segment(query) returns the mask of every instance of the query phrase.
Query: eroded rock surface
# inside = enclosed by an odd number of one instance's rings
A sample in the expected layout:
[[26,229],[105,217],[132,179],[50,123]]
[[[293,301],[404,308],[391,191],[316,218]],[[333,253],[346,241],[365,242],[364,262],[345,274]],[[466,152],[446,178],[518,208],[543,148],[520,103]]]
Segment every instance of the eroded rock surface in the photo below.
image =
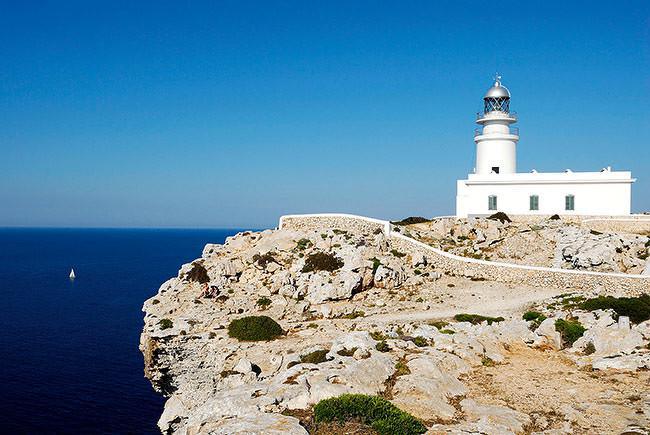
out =
[[[168,398],[158,425],[163,433],[196,434],[277,433],[304,434],[306,430],[291,412],[307,410],[323,399],[346,393],[381,395],[425,422],[431,433],[599,433],[623,431],[627,426],[650,426],[648,382],[650,328],[647,322],[633,326],[622,317],[615,321],[609,311],[590,313],[574,310],[569,314],[580,318],[588,330],[572,347],[565,344],[554,326],[556,320],[570,315],[561,309],[547,309],[548,318],[539,325],[521,320],[521,314],[529,305],[553,302],[559,290],[509,286],[440,275],[423,256],[412,257],[395,250],[381,234],[331,230],[315,231],[279,230],[237,234],[222,245],[207,244],[200,258],[181,267],[178,276],[163,283],[156,295],[144,303],[145,323],[141,339],[146,374],[155,389]],[[272,341],[242,342],[228,336],[227,328],[231,321],[249,315],[266,315],[279,322],[286,334]],[[507,317],[501,322],[474,324],[452,321],[453,314],[470,312]],[[331,270],[306,270],[307,260],[315,253],[326,253],[341,261]],[[581,392],[598,387],[598,396],[571,393],[572,377],[578,376]],[[638,400],[627,397],[616,387],[606,388],[605,376],[612,376]],[[490,223],[475,236],[489,240],[498,228]],[[526,379],[515,392],[507,388],[508,380]],[[305,362],[307,356],[319,351],[326,356],[317,362]],[[490,390],[488,376],[500,381],[501,390]],[[552,369],[560,356],[564,368]],[[598,371],[596,379],[589,376],[586,369]],[[599,417],[594,423],[588,416],[595,411]],[[556,390],[557,400],[546,397]],[[539,401],[535,394],[547,395]]]

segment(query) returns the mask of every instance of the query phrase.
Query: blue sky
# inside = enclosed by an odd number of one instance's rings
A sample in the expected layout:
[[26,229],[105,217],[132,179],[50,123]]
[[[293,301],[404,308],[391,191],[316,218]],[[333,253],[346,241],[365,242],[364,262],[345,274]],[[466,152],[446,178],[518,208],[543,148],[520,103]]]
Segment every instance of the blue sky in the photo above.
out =
[[590,1],[326,2],[163,2],[7,2],[0,2],[0,226],[269,227],[284,213],[339,211],[385,218],[453,213],[456,181],[474,168],[473,120],[496,70],[513,93],[511,107],[519,113],[521,136],[518,148],[519,171],[598,170],[607,165],[632,171],[638,180],[633,187],[633,210],[650,210],[650,2],[646,0],[615,3]]

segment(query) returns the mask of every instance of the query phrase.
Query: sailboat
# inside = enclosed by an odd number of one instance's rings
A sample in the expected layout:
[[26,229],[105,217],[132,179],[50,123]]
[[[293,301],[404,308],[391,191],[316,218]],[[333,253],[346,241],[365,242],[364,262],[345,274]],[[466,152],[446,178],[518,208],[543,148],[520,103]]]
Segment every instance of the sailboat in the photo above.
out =
[[73,268],[72,267],[69,275],[69,277],[72,281],[73,280],[77,277],[76,276]]

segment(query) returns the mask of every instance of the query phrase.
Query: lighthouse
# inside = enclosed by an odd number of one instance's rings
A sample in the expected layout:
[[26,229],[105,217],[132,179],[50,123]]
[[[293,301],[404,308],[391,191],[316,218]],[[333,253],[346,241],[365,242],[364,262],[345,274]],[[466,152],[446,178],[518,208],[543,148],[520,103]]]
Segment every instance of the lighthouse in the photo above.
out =
[[483,99],[484,103],[483,112],[478,113],[476,123],[483,127],[475,130],[476,156],[476,162],[475,173],[480,174],[509,174],[516,173],[516,147],[519,139],[518,130],[509,126],[517,122],[516,115],[510,111],[510,92],[501,82],[501,76],[496,75],[494,85],[488,90]]
[[519,139],[519,129],[511,126],[517,122],[517,115],[510,110],[511,92],[501,83],[501,76],[496,75],[493,85],[488,89],[483,98],[483,110],[477,114],[476,122],[480,127],[474,130],[474,140],[476,147],[476,163],[473,173],[468,174],[467,179],[457,180],[456,217],[488,216],[500,210],[512,216],[521,215],[538,215],[623,216],[631,214],[631,185],[636,181],[629,171],[613,171],[609,165],[598,171],[580,172],[567,169],[561,172],[539,172],[532,168],[527,172],[517,172],[517,146]]

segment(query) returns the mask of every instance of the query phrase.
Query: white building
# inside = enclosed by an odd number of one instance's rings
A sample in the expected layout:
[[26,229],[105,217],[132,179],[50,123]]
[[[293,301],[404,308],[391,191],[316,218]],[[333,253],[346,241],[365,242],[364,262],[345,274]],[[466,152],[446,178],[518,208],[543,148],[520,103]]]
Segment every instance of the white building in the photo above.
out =
[[484,112],[477,114],[477,123],[483,127],[475,130],[476,156],[476,169],[466,179],[457,181],[456,216],[461,217],[492,214],[499,211],[514,215],[538,214],[543,215],[561,214],[584,215],[630,215],[631,186],[634,181],[629,171],[613,171],[608,167],[596,172],[573,172],[568,169],[563,172],[541,173],[534,170],[528,173],[517,173],[516,162],[516,148],[519,137],[519,129],[510,126],[518,121],[515,113],[510,111],[510,94],[497,75],[495,84],[488,90],[484,98]]

